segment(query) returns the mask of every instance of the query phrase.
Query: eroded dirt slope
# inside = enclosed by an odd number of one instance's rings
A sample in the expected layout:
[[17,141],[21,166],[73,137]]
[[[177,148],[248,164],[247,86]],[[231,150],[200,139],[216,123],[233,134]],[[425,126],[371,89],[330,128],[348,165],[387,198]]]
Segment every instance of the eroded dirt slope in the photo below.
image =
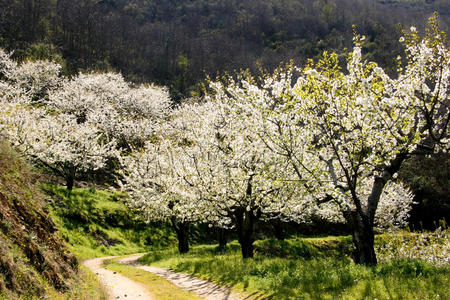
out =
[[45,294],[45,285],[52,285],[56,290],[63,291],[68,288],[67,282],[77,271],[78,262],[62,241],[56,234],[56,229],[55,225],[44,208],[42,195],[37,187],[36,178],[26,165],[4,142],[0,140],[0,293],[9,298],[15,299],[22,296],[40,296]]

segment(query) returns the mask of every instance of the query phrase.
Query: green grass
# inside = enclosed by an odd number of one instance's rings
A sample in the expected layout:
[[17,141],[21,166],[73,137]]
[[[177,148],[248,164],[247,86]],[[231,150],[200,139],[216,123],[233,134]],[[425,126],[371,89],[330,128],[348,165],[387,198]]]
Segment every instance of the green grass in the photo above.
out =
[[166,224],[147,224],[137,219],[125,205],[124,195],[119,192],[89,188],[75,188],[71,191],[57,185],[43,185],[43,189],[50,199],[50,213],[59,230],[59,234],[70,245],[71,249],[79,258],[84,259],[102,256],[117,255],[122,255],[147,251],[153,249],[162,249],[175,242],[176,238],[172,230]]
[[195,300],[200,298],[188,292],[181,289],[170,282],[169,281],[150,272],[145,271],[129,265],[120,264],[116,262],[112,261],[106,261],[104,266],[108,269],[119,273],[143,285],[154,300]]
[[256,255],[254,259],[242,260],[237,242],[229,244],[228,254],[223,255],[217,254],[214,246],[195,246],[190,253],[183,255],[177,254],[175,250],[154,251],[142,258],[141,262],[161,267],[168,267],[181,272],[185,272],[224,284],[231,285],[236,289],[250,293],[261,291],[270,299],[430,299],[449,299],[450,269],[449,265],[439,267],[420,260],[395,260],[379,264],[376,268],[356,265],[345,254],[349,237],[332,237],[312,239],[292,239],[282,242],[270,240],[256,242]]

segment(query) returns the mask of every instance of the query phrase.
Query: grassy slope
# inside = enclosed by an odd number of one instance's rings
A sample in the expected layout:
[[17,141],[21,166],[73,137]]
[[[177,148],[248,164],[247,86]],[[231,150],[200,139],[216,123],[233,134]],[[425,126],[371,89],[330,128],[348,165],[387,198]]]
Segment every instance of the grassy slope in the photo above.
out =
[[[270,298],[277,299],[439,299],[449,299],[450,269],[449,265],[440,267],[418,260],[393,260],[374,267],[357,266],[345,254],[349,245],[349,237],[330,237],[313,239],[292,239],[282,242],[271,240],[260,241],[256,243],[257,254],[255,259],[243,260],[240,255],[238,243],[234,242],[229,245],[228,253],[224,255],[217,255],[214,246],[195,246],[189,254],[179,255],[173,250],[169,250],[150,253],[140,261],[160,267],[167,267],[233,286],[237,289],[250,293],[261,291]],[[383,243],[390,238],[384,235],[377,239],[379,243]]]
[[134,218],[132,214],[125,206],[122,195],[118,192],[103,190],[74,188],[71,192],[62,187],[46,184],[43,188],[52,200],[50,207],[51,214],[59,229],[61,237],[67,241],[74,253],[81,259],[113,255],[122,255],[147,251],[153,249],[158,249],[166,247],[175,241],[175,237],[171,229],[162,224],[148,225]]
[[0,140],[0,299],[102,299],[103,293],[96,279],[79,267],[75,258],[69,251],[65,243],[55,234],[56,228],[44,206],[43,195],[36,186],[37,177],[21,159],[21,158],[4,143]]

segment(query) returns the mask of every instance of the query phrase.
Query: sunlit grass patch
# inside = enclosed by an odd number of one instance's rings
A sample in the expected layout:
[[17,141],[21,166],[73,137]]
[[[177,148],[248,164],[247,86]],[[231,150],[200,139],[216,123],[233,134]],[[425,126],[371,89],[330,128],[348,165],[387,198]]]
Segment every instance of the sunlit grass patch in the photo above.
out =
[[[184,272],[223,284],[231,285],[235,288],[251,293],[259,291],[272,299],[433,299],[449,299],[450,269],[449,265],[437,266],[421,260],[400,259],[383,262],[374,267],[355,265],[349,257],[344,255],[339,249],[347,248],[335,241],[340,241],[346,245],[349,241],[347,237],[335,237],[322,239],[292,239],[279,243],[269,240],[259,241],[256,246],[256,255],[254,259],[242,259],[236,242],[231,243],[226,254],[222,255],[216,254],[214,246],[194,246],[191,253],[180,255],[174,250],[152,252],[142,258],[141,262],[161,267],[168,267],[180,272]],[[276,253],[280,251],[283,257],[278,257],[269,254],[272,245]],[[279,249],[281,245],[291,249]]]
[[376,250],[380,261],[388,261],[394,259],[419,259],[427,261],[434,264],[447,265],[450,263],[450,229],[444,229],[440,228],[433,232],[401,232],[394,234],[384,234],[376,237]]
[[124,195],[120,192],[90,188],[75,188],[71,191],[57,185],[43,185],[43,189],[51,199],[50,212],[59,230],[59,235],[68,242],[72,250],[79,258],[84,259],[102,256],[121,255],[142,252],[152,249],[164,248],[175,241],[174,233],[164,224],[150,225],[136,219],[125,205]]

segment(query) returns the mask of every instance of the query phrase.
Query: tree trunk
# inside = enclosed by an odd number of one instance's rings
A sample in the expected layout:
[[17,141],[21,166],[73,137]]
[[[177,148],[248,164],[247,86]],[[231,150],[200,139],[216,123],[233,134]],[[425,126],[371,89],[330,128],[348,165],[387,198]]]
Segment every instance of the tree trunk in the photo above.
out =
[[377,265],[377,260],[374,248],[374,235],[373,226],[375,216],[382,192],[386,184],[400,168],[403,162],[407,157],[407,153],[401,153],[397,155],[383,171],[381,175],[376,177],[368,200],[367,209],[363,210],[355,195],[354,199],[357,209],[350,211],[347,217],[347,220],[351,226],[354,250],[353,258],[355,263],[363,265]]
[[236,227],[238,235],[238,240],[241,246],[242,254],[242,258],[253,258],[254,253],[253,252],[253,244],[255,240],[254,234],[255,230],[255,225],[257,218],[251,210],[247,211],[240,210],[236,212]]
[[66,186],[69,191],[71,191],[73,189],[74,185],[74,178],[71,176],[67,176],[66,179]]
[[[255,240],[255,227],[257,222],[261,216],[261,211],[259,208],[255,208],[251,203],[250,207],[236,207],[234,212],[234,216],[236,223],[236,227],[238,235],[238,240],[241,246],[242,254],[242,258],[253,258],[253,244]],[[253,190],[252,187],[252,179],[254,175],[253,173],[249,178],[246,193],[247,199],[251,199]]]
[[187,228],[180,230],[177,232],[178,242],[178,248],[180,253],[188,253],[189,249],[189,245],[188,232]]
[[247,258],[253,258],[254,256],[254,251],[253,243],[252,239],[245,239],[240,241],[241,248],[242,252],[242,256],[244,259]]
[[354,248],[353,259],[356,264],[367,265],[377,265],[377,260],[374,248],[374,233],[373,228],[375,216],[377,210],[381,195],[386,184],[400,168],[403,162],[407,157],[409,153],[403,152],[397,155],[383,171],[380,176],[375,177],[371,192],[368,198],[367,204],[367,208],[364,210],[358,197],[355,190],[351,190],[354,203],[357,208],[344,212],[344,216],[351,228],[353,244]]
[[285,232],[282,220],[278,219],[274,220],[272,224],[273,224],[274,232],[276,239],[282,241],[284,240],[286,235]]
[[370,222],[368,217],[362,216],[355,210],[351,212],[351,217],[352,239],[354,249],[353,254],[353,259],[356,264],[367,265],[377,265],[377,260],[374,248],[374,235],[373,226]]
[[62,174],[63,174],[66,180],[66,186],[69,191],[70,191],[73,189],[75,181],[76,173],[77,170],[76,167],[72,166],[67,166],[65,170],[64,169]]
[[227,230],[223,228],[218,228],[218,239],[219,245],[218,249],[220,253],[225,253],[226,247],[228,241],[227,237],[228,238]]
[[176,232],[178,240],[178,249],[180,253],[187,253],[189,250],[189,223],[187,222],[181,221],[183,222],[176,221],[173,217],[172,222],[172,223]]

